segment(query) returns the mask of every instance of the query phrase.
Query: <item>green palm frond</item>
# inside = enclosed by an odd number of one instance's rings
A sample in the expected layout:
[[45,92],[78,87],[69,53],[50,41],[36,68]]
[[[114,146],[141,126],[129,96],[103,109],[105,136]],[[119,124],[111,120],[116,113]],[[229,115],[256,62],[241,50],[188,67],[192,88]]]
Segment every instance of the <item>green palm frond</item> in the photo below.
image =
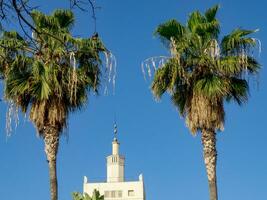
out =
[[74,23],[74,16],[73,12],[72,12],[69,10],[57,10],[52,14],[51,18],[54,18],[57,23],[59,26],[59,27],[64,29],[66,28],[68,30],[73,27]]
[[189,16],[189,18],[187,22],[187,25],[189,29],[192,33],[195,33],[198,27],[202,24],[206,22],[206,20],[204,16],[198,11],[196,11],[192,13]]
[[250,37],[244,37],[249,35],[258,31],[257,29],[255,30],[250,30],[240,29],[238,28],[233,31],[228,35],[224,36],[221,43],[222,49],[223,54],[227,55],[235,53],[236,54],[247,53],[242,51],[247,51],[247,49],[256,45],[256,40]]
[[176,90],[171,97],[172,102],[178,109],[181,116],[185,117],[186,113],[186,106],[188,94],[188,89],[186,85],[184,84],[180,85],[178,86],[180,87],[176,87]]
[[82,194],[78,192],[76,192],[72,193],[72,196],[73,200],[104,200],[104,195],[100,195],[99,191],[95,190],[94,190],[91,198],[87,193]]
[[170,41],[172,37],[178,40],[181,38],[182,38],[186,31],[186,28],[177,21],[175,19],[171,19],[173,20],[170,20],[165,23],[158,26],[154,34],[161,37],[162,38]]
[[32,66],[32,73],[31,86],[32,94],[34,94],[34,98],[44,100],[48,100],[49,96],[50,96],[54,86],[53,87],[49,81],[49,79],[47,69],[42,62],[36,61],[35,61]]
[[256,59],[250,56],[245,56],[247,57],[243,58],[239,56],[224,56],[226,57],[222,57],[218,64],[217,66],[216,64],[216,70],[218,70],[218,73],[228,76],[239,76],[246,71],[252,74],[255,74],[259,72],[260,66]]
[[4,31],[2,37],[4,39],[12,39],[16,40],[23,41],[23,39],[17,32],[13,31]]
[[160,98],[166,91],[170,92],[172,94],[175,90],[177,84],[185,84],[187,80],[187,73],[182,67],[178,65],[177,60],[173,59],[171,59],[166,63],[161,68],[157,70],[151,87],[154,94],[156,98]]
[[46,15],[39,11],[35,10],[31,12],[31,15],[33,20],[36,28],[37,30],[41,31],[41,29],[46,29],[52,31],[60,31],[64,30],[65,31],[69,31],[72,26],[73,26],[74,22],[74,16],[72,12],[68,10],[57,10],[50,16]]
[[196,82],[193,89],[194,91],[194,92],[198,93],[203,94],[208,97],[215,97],[220,96],[218,97],[224,96],[228,94],[229,86],[230,82],[221,77],[210,74],[205,76],[201,79],[196,81]]
[[249,86],[246,80],[242,79],[234,78],[232,78],[230,84],[231,87],[229,92],[231,92],[226,96],[226,100],[228,101],[233,100],[237,102],[240,106],[243,103],[247,102],[248,98]]
[[247,71],[253,74],[258,74],[260,69],[260,65],[257,60],[253,57],[251,56],[247,56],[246,64],[245,67],[246,65],[246,70],[249,70]]
[[84,199],[82,194],[81,194],[77,192],[73,192],[72,195],[72,199],[75,200],[83,200]]
[[207,10],[203,16],[199,11],[192,12],[187,22],[187,25],[189,29],[192,33],[196,33],[204,38],[209,37],[211,36],[216,38],[218,35],[220,31],[220,27],[219,22],[216,18],[217,10],[218,12],[219,6],[217,5]]
[[217,19],[215,18],[220,7],[219,5],[216,5],[212,7],[206,10],[208,11],[205,12],[205,16],[208,22],[211,22]]
[[104,200],[104,195],[100,195],[99,191],[95,189],[93,192],[92,199],[93,200]]
[[196,27],[195,31],[204,38],[206,39],[206,38],[211,36],[212,37],[217,38],[218,35],[220,31],[220,27],[219,22],[218,20],[214,20],[210,22],[207,22],[200,24]]

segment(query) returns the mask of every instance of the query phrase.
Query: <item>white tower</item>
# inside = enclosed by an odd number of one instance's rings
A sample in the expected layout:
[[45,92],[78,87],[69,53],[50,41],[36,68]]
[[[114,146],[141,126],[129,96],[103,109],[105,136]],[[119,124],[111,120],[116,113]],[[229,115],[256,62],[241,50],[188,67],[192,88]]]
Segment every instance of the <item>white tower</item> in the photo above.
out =
[[119,154],[119,148],[120,144],[117,138],[117,127],[115,123],[114,128],[114,138],[112,142],[112,155],[106,157],[107,165],[107,180],[103,182],[90,182],[88,178],[84,176],[83,192],[88,194],[92,197],[94,189],[98,190],[102,196],[104,195],[105,200],[145,200],[145,193],[144,182],[142,174],[140,174],[138,180],[132,181],[125,181],[124,174],[124,165],[125,157]]
[[119,147],[120,143],[118,141],[116,136],[117,134],[117,127],[115,123],[114,128],[114,134],[115,136],[112,143],[112,155],[108,156],[107,159],[107,182],[124,182],[124,163],[125,159],[124,156],[120,155],[119,152]]

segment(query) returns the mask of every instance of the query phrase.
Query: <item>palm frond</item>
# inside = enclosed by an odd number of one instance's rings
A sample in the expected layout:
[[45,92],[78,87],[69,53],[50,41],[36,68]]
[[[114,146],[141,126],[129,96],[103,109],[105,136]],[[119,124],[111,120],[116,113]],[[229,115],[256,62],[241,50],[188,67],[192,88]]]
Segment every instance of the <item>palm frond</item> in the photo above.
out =
[[160,68],[156,71],[152,85],[151,89],[156,98],[159,98],[167,91],[172,94],[175,92],[175,87],[176,89],[177,85],[186,84],[188,78],[185,70],[180,66],[179,65],[177,59],[173,58],[174,59],[171,59]]
[[233,31],[228,35],[224,36],[221,43],[222,49],[223,54],[227,55],[231,55],[236,54],[234,55],[241,54],[247,52],[250,48],[256,45],[256,40],[250,37],[244,37],[247,36],[258,31],[259,30],[250,30],[240,29],[238,28]]
[[65,29],[70,30],[70,27],[71,29],[74,23],[74,16],[73,12],[72,12],[69,10],[57,10],[52,14],[51,18],[55,18],[55,19],[57,22],[60,28],[61,28]]
[[205,23],[205,17],[198,11],[196,11],[192,13],[189,16],[189,18],[187,22],[187,25],[190,31],[194,33],[195,32],[196,32],[197,27],[198,29],[199,24]]
[[243,79],[233,78],[231,80],[231,87],[229,92],[230,92],[226,97],[226,99],[228,102],[233,99],[235,101],[240,105],[243,103],[247,102],[248,98],[249,85],[248,85],[247,81]]
[[[171,38],[173,38],[177,40],[181,40],[183,37],[186,31],[186,28],[177,21],[174,19],[172,19],[158,26],[155,32],[154,33],[155,35],[160,37],[163,43],[166,43],[166,41],[170,42]],[[169,43],[166,44],[169,45]]]
[[188,99],[189,94],[188,96],[187,86],[185,85],[181,85],[176,87],[176,90],[171,97],[172,102],[178,109],[181,116],[185,117],[186,115],[186,103]]
[[205,76],[201,79],[197,81],[196,82],[193,89],[195,93],[197,93],[205,95],[205,96],[213,98],[214,97],[222,97],[228,94],[229,82],[223,78],[219,76],[213,75],[210,74]]
[[207,20],[207,22],[211,22],[215,20],[217,18],[215,18],[220,7],[219,5],[216,5],[206,10],[205,15],[205,16]]
[[247,57],[243,58],[239,56],[226,56],[222,58],[221,59],[216,67],[216,70],[217,68],[219,74],[221,74],[225,76],[235,76],[237,77],[243,74],[244,73],[248,72],[252,74],[255,74],[259,72],[260,66],[256,59],[250,56],[245,56]]

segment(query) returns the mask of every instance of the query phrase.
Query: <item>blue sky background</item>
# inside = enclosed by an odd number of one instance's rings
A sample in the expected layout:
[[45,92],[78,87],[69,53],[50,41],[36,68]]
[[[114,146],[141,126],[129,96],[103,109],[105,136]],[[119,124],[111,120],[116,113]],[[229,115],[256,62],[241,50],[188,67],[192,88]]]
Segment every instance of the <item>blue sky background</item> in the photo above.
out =
[[[267,108],[266,104],[267,96],[266,62],[267,54],[265,47],[267,42],[266,9],[267,3],[263,0],[224,0],[220,1],[204,0],[99,0],[98,5],[102,7],[97,12],[97,29],[104,42],[117,58],[117,81],[116,92],[114,96],[91,96],[88,105],[83,111],[72,114],[69,120],[69,136],[61,138],[58,160],[59,200],[70,200],[72,191],[82,191],[83,175],[88,176],[89,180],[105,180],[106,172],[105,157],[111,153],[111,143],[113,136],[113,121],[116,114],[121,145],[121,153],[126,156],[126,177],[131,180],[138,178],[139,172],[144,174],[147,199],[152,200],[177,199],[184,200],[203,200],[208,199],[208,189],[205,169],[202,158],[202,149],[199,135],[193,138],[167,96],[159,103],[155,102],[149,90],[149,83],[144,81],[140,66],[141,61],[149,57],[159,55],[167,55],[167,51],[157,38],[153,38],[153,32],[157,25],[169,19],[174,18],[184,23],[189,13],[197,9],[203,11],[218,2],[221,6],[218,17],[221,22],[222,34],[227,33],[237,27],[261,30],[254,35],[262,41],[262,51],[259,60],[263,68],[260,74],[260,85],[258,89],[256,82],[251,81],[251,96],[248,103],[241,107],[235,104],[225,104],[226,120],[225,131],[217,134],[218,142],[218,183],[220,200],[240,199],[245,200],[267,200],[267,145],[266,118]],[[0,200],[49,200],[49,189],[48,170],[44,152],[42,139],[37,137],[32,124],[21,116],[19,126],[10,138],[6,138],[5,131],[5,113],[7,108],[4,102],[0,102]],[[76,11],[76,25],[73,30],[74,34],[86,37],[91,35],[93,31],[91,14]],[[50,12],[55,8],[62,8],[70,6],[66,0],[57,1],[35,1],[44,12]],[[10,29],[15,25],[10,24]]]

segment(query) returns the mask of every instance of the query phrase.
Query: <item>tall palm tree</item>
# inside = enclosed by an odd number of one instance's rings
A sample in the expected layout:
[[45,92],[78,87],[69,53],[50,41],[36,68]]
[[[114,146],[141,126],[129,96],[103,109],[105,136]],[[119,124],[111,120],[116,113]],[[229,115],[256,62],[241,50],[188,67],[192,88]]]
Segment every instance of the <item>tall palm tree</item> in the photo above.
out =
[[11,102],[18,107],[25,113],[29,110],[29,118],[34,124],[39,135],[44,139],[45,151],[48,163],[49,169],[51,200],[58,200],[56,166],[56,162],[60,136],[67,124],[69,114],[86,104],[88,97],[88,91],[92,91],[96,92],[100,82],[101,69],[100,66],[101,62],[99,53],[106,52],[106,49],[101,41],[96,35],[91,38],[74,38],[71,34],[71,29],[74,24],[74,16],[72,12],[67,10],[55,10],[52,15],[46,15],[38,11],[34,11],[31,13],[33,20],[34,26],[37,31],[32,34],[32,41],[27,41],[16,32],[4,32],[0,40],[0,72],[5,84],[5,97],[7,101]]
[[160,67],[156,70],[152,85],[152,91],[156,98],[160,98],[165,92],[169,93],[174,104],[185,119],[188,127],[193,135],[200,131],[202,141],[204,158],[209,186],[210,196],[210,200],[217,200],[216,167],[217,156],[216,145],[216,132],[223,130],[225,113],[224,108],[224,102],[233,100],[240,104],[246,101],[248,97],[248,82],[246,77],[257,73],[259,69],[259,64],[253,56],[251,49],[255,46],[257,41],[249,35],[257,31],[255,30],[234,29],[230,34],[225,36],[220,40],[219,36],[220,32],[220,24],[216,17],[219,6],[216,5],[208,10],[203,14],[198,11],[192,12],[185,26],[173,19],[159,25],[156,30],[155,33],[169,49],[171,53],[171,57]]

